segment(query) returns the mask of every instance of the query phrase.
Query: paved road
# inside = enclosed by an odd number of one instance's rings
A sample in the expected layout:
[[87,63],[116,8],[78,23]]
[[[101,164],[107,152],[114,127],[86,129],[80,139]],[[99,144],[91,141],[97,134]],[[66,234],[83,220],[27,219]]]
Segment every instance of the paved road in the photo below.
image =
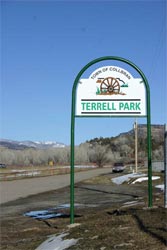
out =
[[[54,190],[65,187],[70,185],[70,174],[65,174],[67,175],[58,175],[46,177],[42,177],[26,179],[9,181],[4,181],[0,182],[1,191],[0,198],[0,204],[10,201],[12,201],[22,197],[26,197],[30,195],[41,193],[48,191]],[[112,171],[112,169],[110,168],[104,168],[100,169],[96,169],[82,172],[79,172],[75,174],[75,183],[97,176],[104,173],[108,173]]]

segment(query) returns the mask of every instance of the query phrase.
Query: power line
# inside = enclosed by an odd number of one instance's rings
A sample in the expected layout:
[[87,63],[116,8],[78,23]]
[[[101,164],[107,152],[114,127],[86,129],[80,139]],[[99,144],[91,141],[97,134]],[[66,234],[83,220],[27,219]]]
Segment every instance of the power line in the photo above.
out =
[[162,26],[158,37],[157,43],[155,47],[155,52],[153,56],[153,59],[151,65],[150,71],[149,78],[151,78],[156,66],[158,62],[158,59],[160,55],[160,53],[162,49],[163,43],[165,39],[162,38],[165,38],[166,25],[165,18],[166,20],[166,16],[165,14],[162,22]]

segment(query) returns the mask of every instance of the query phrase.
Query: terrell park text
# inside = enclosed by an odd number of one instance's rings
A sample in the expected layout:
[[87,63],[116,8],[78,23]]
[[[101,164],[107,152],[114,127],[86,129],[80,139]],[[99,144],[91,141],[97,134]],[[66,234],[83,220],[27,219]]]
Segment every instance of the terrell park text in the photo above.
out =
[[125,101],[121,100],[123,101],[96,101],[87,101],[81,102],[81,112],[85,112],[104,111],[131,111],[136,111],[140,112],[141,110],[140,106],[141,102],[139,101]]

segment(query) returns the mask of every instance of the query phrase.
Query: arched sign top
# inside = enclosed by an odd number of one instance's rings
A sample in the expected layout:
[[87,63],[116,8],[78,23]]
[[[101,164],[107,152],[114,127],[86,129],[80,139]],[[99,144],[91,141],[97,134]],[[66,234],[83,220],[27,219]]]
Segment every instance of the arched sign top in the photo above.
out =
[[[144,74],[136,65],[129,61],[123,58],[111,56],[107,56],[105,57],[97,58],[86,65],[78,74],[75,80],[73,87],[73,92],[72,96],[73,100],[73,111],[76,116],[84,116],[86,117],[93,116],[147,116],[147,109],[149,101],[149,86],[146,78]],[[84,72],[92,65],[105,60],[115,60],[123,62],[131,66],[140,74],[141,78],[135,78],[125,69],[117,66],[111,65],[104,66],[96,69],[90,75],[87,79],[81,78]]]

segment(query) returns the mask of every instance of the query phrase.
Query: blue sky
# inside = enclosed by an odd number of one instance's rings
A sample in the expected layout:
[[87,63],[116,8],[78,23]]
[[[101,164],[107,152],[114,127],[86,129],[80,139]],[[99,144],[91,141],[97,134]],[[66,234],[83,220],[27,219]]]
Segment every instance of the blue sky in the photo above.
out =
[[[163,124],[167,122],[166,116],[167,106],[165,95],[166,87],[166,58],[167,54],[166,43],[166,23],[167,5],[165,0],[143,1],[63,1],[23,1],[1,1],[1,107],[0,119],[1,129],[0,138],[19,140],[32,140],[39,141],[52,140],[70,144],[71,106],[71,95],[73,83],[79,71],[89,62],[96,58],[104,56],[117,56],[125,58],[136,64],[145,74],[149,82],[151,94],[151,124]],[[76,118],[75,143],[78,144],[94,137],[110,137],[132,129],[135,118]],[[138,123],[146,123],[146,119],[139,118]],[[115,62],[110,61],[110,65],[115,65]],[[104,65],[104,63],[96,67]]]

